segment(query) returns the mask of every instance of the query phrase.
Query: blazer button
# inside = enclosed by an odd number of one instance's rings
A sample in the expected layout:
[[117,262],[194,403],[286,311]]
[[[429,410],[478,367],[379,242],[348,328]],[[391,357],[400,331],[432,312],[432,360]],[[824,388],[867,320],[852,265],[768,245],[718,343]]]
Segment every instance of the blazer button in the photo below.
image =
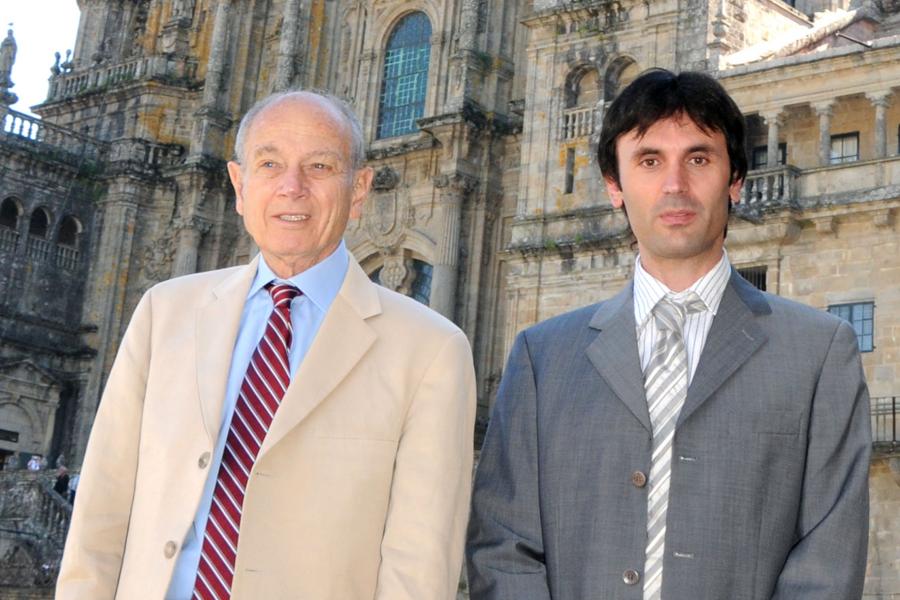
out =
[[175,555],[177,550],[177,544],[173,541],[167,541],[164,547],[164,554],[166,558],[171,558]]
[[211,456],[209,452],[205,452],[198,458],[198,468],[202,469],[206,468],[209,464]]
[[637,584],[640,580],[640,576],[637,570],[629,569],[623,572],[623,580],[626,585],[633,585]]
[[635,487],[640,488],[644,488],[647,482],[647,478],[646,474],[640,471],[635,471],[631,476],[631,481]]

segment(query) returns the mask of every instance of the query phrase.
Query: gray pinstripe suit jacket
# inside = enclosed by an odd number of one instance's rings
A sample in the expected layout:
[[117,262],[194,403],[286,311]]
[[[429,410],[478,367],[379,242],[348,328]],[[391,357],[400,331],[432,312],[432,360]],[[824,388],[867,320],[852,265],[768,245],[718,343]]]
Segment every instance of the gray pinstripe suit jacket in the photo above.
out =
[[[674,444],[663,582],[664,600],[853,600],[861,597],[868,532],[868,472],[871,441],[867,393],[853,328],[831,315],[757,290],[733,271],[678,421]],[[467,552],[472,600],[596,600],[642,598],[642,584],[627,585],[622,576],[627,569],[643,570],[646,535],[646,488],[632,484],[632,473],[650,469],[651,430],[637,352],[631,285],[612,299],[547,321],[520,334],[510,356],[491,419],[476,478]]]

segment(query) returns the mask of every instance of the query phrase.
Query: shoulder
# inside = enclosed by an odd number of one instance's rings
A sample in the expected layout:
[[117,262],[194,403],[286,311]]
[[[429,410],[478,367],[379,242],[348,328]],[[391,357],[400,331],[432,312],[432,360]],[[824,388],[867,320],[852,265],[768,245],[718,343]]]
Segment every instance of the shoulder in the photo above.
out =
[[387,289],[382,286],[372,283],[378,297],[382,311],[379,317],[394,328],[398,328],[411,333],[429,333],[447,336],[462,332],[458,326],[442,315],[412,298]]
[[204,297],[206,292],[210,292],[222,283],[234,276],[240,275],[243,270],[251,268],[247,265],[238,266],[197,273],[176,277],[153,285],[144,295],[152,298],[154,302],[176,301],[182,302],[197,298]]
[[733,280],[739,296],[757,317],[756,322],[766,331],[770,338],[790,345],[799,344],[810,349],[820,346],[828,348],[839,333],[843,333],[844,338],[855,340],[855,335],[851,326],[844,320],[820,308],[813,307],[787,298],[758,290],[742,279]]

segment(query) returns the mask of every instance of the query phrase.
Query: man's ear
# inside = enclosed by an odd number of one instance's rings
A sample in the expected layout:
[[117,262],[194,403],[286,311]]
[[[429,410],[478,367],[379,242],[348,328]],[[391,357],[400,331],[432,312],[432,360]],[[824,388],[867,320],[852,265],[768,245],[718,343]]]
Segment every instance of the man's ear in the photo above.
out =
[[242,173],[241,165],[234,161],[229,161],[227,164],[227,168],[230,180],[234,189],[236,198],[236,210],[238,214],[243,215]]
[[604,181],[611,204],[615,208],[621,208],[624,204],[624,199],[620,184],[615,179],[611,177],[604,176]]
[[364,167],[355,171],[353,184],[352,197],[350,211],[350,217],[354,219],[360,218],[362,214],[362,207],[371,187],[374,175],[374,170],[370,167]]
[[732,205],[736,205],[740,202],[741,196],[741,192],[743,187],[744,181],[743,179],[739,179],[732,183],[729,187],[729,198]]

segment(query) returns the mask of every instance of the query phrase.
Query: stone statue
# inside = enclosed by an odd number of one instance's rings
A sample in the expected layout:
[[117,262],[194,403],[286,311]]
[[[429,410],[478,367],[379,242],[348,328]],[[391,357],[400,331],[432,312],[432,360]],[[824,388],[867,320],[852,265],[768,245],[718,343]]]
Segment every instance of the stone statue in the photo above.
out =
[[53,77],[59,76],[61,72],[60,64],[61,58],[60,52],[56,51],[54,54],[55,60],[54,64],[51,68],[51,73]]
[[10,28],[6,37],[0,45],[0,89],[6,90],[13,87],[14,85],[11,79],[11,71],[16,58],[17,46],[13,34],[13,30]]
[[188,18],[192,17],[194,8],[194,0],[174,0],[174,3],[172,16],[175,18],[188,17]]

